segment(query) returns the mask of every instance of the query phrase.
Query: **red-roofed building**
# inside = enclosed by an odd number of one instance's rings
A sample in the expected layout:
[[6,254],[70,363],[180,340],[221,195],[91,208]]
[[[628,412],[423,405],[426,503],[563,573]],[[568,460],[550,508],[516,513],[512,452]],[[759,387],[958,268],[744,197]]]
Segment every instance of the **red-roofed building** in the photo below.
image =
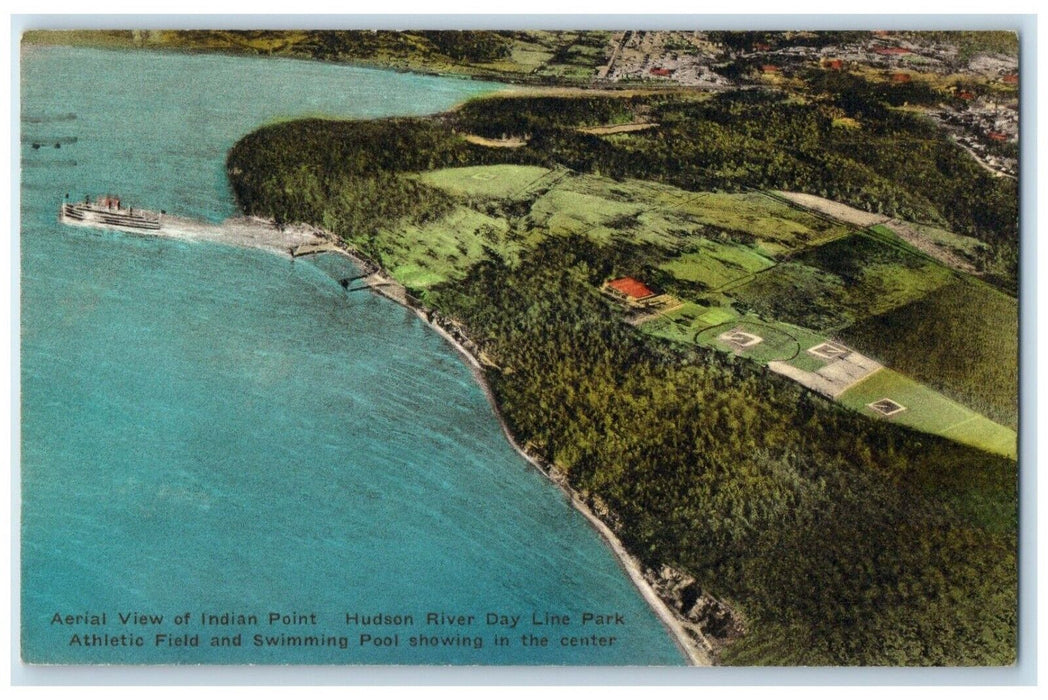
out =
[[1018,74],[1008,74],[1002,77],[1002,81],[1007,84],[1018,84],[1019,80]]
[[761,65],[761,69],[763,73],[776,73],[780,72],[780,68],[777,66],[769,64]]
[[636,302],[645,300],[655,296],[655,292],[649,288],[642,282],[631,277],[623,277],[606,283],[605,288],[615,296],[629,302]]
[[666,68],[662,68],[656,67],[650,69],[650,74],[661,77],[667,77],[672,75],[673,71]]
[[1006,141],[1008,137],[1005,133],[991,131],[987,134],[990,139],[996,141]]
[[962,91],[957,94],[962,99],[968,101],[972,100],[976,97],[972,92],[968,91]]
[[912,79],[910,75],[905,73],[893,73],[890,77],[891,83],[909,83]]
[[843,63],[842,59],[828,59],[823,62],[823,66],[828,69],[833,70],[843,70]]

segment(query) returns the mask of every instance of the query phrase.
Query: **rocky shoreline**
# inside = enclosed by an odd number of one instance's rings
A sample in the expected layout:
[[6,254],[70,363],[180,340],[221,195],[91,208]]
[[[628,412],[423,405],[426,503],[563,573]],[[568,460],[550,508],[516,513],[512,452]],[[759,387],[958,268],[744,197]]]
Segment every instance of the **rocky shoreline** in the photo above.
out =
[[159,231],[128,231],[136,234],[258,248],[289,256],[326,252],[342,254],[354,262],[366,276],[363,280],[371,289],[412,311],[446,340],[465,360],[492,407],[505,437],[513,449],[563,492],[571,504],[607,542],[625,572],[670,633],[691,666],[713,666],[719,647],[744,633],[744,623],[730,606],[703,590],[693,578],[666,565],[654,569],[646,567],[627,551],[615,533],[617,518],[596,495],[580,492],[569,484],[566,474],[535,451],[519,445],[506,423],[485,375],[485,368],[494,366],[457,321],[428,309],[385,273],[379,265],[346,244],[333,234],[311,225],[278,226],[271,221],[257,218],[233,218],[218,225],[169,216]]
[[670,633],[690,664],[694,666],[713,666],[718,651],[725,643],[744,634],[746,625],[729,605],[703,589],[694,578],[665,565],[655,569],[646,567],[625,549],[615,532],[616,518],[598,496],[581,493],[569,484],[566,474],[539,454],[519,444],[506,423],[485,375],[485,366],[494,366],[470,338],[461,324],[427,308],[409,294],[404,287],[387,276],[378,265],[331,234],[314,227],[313,231],[369,274],[365,281],[374,291],[411,310],[446,340],[465,360],[492,407],[505,437],[514,450],[544,475],[565,494],[572,506],[585,517],[610,546],[621,566],[649,605]]

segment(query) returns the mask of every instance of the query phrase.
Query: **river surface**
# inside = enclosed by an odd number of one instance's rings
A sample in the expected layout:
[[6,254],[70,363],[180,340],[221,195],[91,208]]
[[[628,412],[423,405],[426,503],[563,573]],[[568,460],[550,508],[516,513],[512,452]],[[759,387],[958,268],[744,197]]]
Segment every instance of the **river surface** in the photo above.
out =
[[[349,263],[336,259],[294,262],[267,252],[62,226],[55,220],[61,198],[112,193],[137,206],[220,222],[236,212],[224,172],[224,155],[238,138],[265,123],[300,116],[370,117],[434,113],[500,85],[291,60],[35,46],[22,52],[21,321],[21,606],[23,659],[40,663],[681,664],[684,658],[603,542],[559,492],[512,450],[468,368],[439,336],[405,309],[368,291],[346,293],[335,280]],[[584,613],[610,615],[601,626]]]

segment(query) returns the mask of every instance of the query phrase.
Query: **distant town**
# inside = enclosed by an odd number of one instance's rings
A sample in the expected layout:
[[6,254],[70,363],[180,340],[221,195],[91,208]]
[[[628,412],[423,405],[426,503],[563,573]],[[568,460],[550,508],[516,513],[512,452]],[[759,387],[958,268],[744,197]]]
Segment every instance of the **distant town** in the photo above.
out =
[[827,73],[855,82],[863,89],[884,89],[877,98],[894,106],[920,111],[942,127],[984,167],[998,176],[1015,178],[1018,172],[1019,90],[1018,39],[1016,33],[1000,31],[580,31],[421,31],[347,30],[315,31],[283,30],[227,31],[138,30],[134,31],[68,32],[46,31],[26,33],[36,43],[81,43],[109,46],[294,56],[440,74],[467,74],[471,77],[534,85],[624,89],[692,88],[704,92],[776,87],[796,96],[839,94],[844,83],[826,83]]
[[[241,411],[244,385],[261,407],[259,423],[332,426],[311,440],[275,444],[274,479],[287,473],[285,458],[312,441],[346,456],[386,433],[407,437],[405,453],[426,458],[391,471],[388,456],[317,472],[318,492],[285,489],[289,498],[258,531],[282,533],[291,507],[352,518],[264,548],[264,572],[302,550],[301,542],[342,542],[365,559],[399,563],[400,527],[384,527],[372,541],[357,526],[371,501],[392,507],[434,494],[463,514],[448,517],[467,553],[436,541],[438,567],[462,565],[463,580],[432,591],[471,594],[474,553],[503,545],[517,568],[491,590],[532,600],[536,580],[527,567],[554,573],[545,589],[570,599],[535,610],[597,610],[604,598],[588,591],[577,550],[489,526],[488,513],[516,517],[518,494],[511,473],[484,456],[459,460],[450,445],[483,438],[478,416],[457,409],[430,432],[400,432],[454,393],[424,378],[393,420],[371,427],[382,392],[369,354],[342,348],[360,291],[369,289],[405,307],[460,353],[495,416],[491,424],[595,528],[688,663],[748,666],[1013,666],[1017,660],[1019,567],[1019,36],[1007,31],[877,31],[404,31],[366,30],[30,32],[23,36],[23,60],[63,58],[62,77],[90,58],[99,76],[123,58],[127,75],[165,75],[171,90],[150,93],[161,105],[183,89],[200,92],[204,111],[143,110],[130,142],[179,137],[140,149],[179,175],[168,185],[179,198],[183,171],[213,173],[222,159],[228,183],[211,182],[216,203],[231,196],[242,216],[218,226],[122,205],[118,197],[63,203],[63,223],[265,248],[298,261],[325,296],[275,317],[291,295],[259,295],[257,335],[180,375],[244,369],[220,406]],[[125,117],[97,98],[98,80],[55,93],[58,77],[36,86],[40,105],[23,110],[23,162],[32,165],[79,148],[31,125],[72,115],[76,124]],[[53,330],[52,345],[28,359],[47,369],[69,342],[67,295],[44,305],[24,339]],[[156,342],[183,357],[184,317],[222,339],[232,324],[215,320],[225,302],[173,316],[171,335]],[[43,408],[61,408],[36,434],[64,424],[67,412],[43,369],[22,376]],[[333,368],[331,399],[296,403],[315,357]],[[23,168],[23,194],[52,216],[58,198],[35,176],[57,172]],[[255,263],[187,301],[256,291],[235,275],[257,276]],[[413,599],[412,581],[431,582],[386,564],[375,571],[404,600]],[[329,574],[340,600],[356,600],[353,558]],[[185,522],[211,544],[216,521],[194,500]],[[176,432],[166,454],[181,456],[183,440],[240,430],[240,422],[212,432],[209,421],[196,432]],[[123,182],[122,143],[94,180]],[[52,510],[38,485],[26,502],[43,522]],[[99,483],[98,523],[110,513],[111,482]],[[565,637],[564,646],[619,647],[594,636]],[[284,323],[298,355],[268,344]],[[159,364],[147,355],[138,362],[150,388]],[[463,625],[480,622],[460,603],[448,615]],[[270,503],[273,482],[259,479],[254,502]],[[83,398],[90,417],[108,384]],[[70,539],[41,528],[32,544]],[[137,392],[114,417],[137,415]],[[36,287],[50,289],[61,275],[48,269]],[[39,591],[70,576],[37,576]],[[216,503],[229,489],[225,476],[213,484]],[[138,538],[127,543],[128,561],[139,561]],[[96,464],[109,464],[109,446],[102,440]],[[60,608],[45,596],[44,622]],[[356,353],[369,361],[355,369],[345,360]],[[314,335],[315,317],[336,321]],[[225,533],[239,535],[240,508]],[[544,511],[528,521],[561,524]],[[91,260],[71,245],[70,263]],[[53,571],[76,561],[54,555]],[[51,257],[24,256],[23,267]]]
[[[937,105],[924,105],[922,110],[986,167],[1000,176],[1017,177],[1018,162],[1014,150],[1001,145],[1018,143],[1018,56],[1012,53],[980,51],[969,57],[963,54],[958,44],[943,37],[914,32],[902,33],[884,31],[835,33],[845,40],[826,44],[818,40],[824,36],[809,32],[777,33],[735,33],[734,41],[725,41],[724,33],[693,31],[625,31],[614,35],[609,60],[597,70],[597,80],[611,82],[659,81],[708,90],[736,89],[747,85],[797,87],[803,84],[806,72],[817,66],[823,70],[862,73],[867,80],[895,85],[921,84],[940,94],[944,101]],[[733,70],[725,70],[726,59]]]

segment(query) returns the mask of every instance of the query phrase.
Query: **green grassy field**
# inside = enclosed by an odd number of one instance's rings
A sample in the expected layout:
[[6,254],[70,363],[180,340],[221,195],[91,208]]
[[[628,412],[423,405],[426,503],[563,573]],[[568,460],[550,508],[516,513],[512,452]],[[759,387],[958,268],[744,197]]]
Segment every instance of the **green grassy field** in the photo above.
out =
[[483,166],[452,168],[430,171],[417,176],[425,184],[442,189],[455,196],[514,200],[525,197],[531,185],[554,172],[547,168],[532,166],[508,165]]
[[394,279],[411,288],[426,288],[447,280],[461,277],[473,265],[486,255],[485,247],[495,250],[506,259],[513,260],[520,252],[520,242],[513,238],[505,219],[492,217],[460,205],[442,218],[424,225],[399,225],[396,231],[382,231],[383,246],[380,250]]
[[[783,360],[795,357],[800,351],[800,345],[792,335],[752,317],[743,317],[705,329],[696,336],[696,343],[736,354],[763,363],[774,360]],[[762,338],[760,343],[739,350],[734,344],[720,338],[725,332],[737,330]]]
[[557,235],[568,233],[585,233],[591,229],[600,226],[607,232],[613,229],[607,225],[622,222],[622,227],[630,225],[646,209],[642,203],[616,201],[594,195],[579,193],[557,187],[536,200],[532,208],[532,215],[535,222],[549,229],[550,233]]
[[[706,307],[700,304],[688,302],[677,309],[645,323],[640,327],[645,333],[677,342],[713,348],[745,357],[762,364],[772,361],[784,361],[805,371],[813,371],[823,366],[826,361],[807,354],[806,350],[826,341],[826,336],[807,329],[775,321],[768,321],[752,315],[740,316],[733,311],[722,307]],[[719,335],[736,328],[762,338],[762,343],[740,350],[730,343],[719,339]]]
[[[662,184],[616,180],[532,166],[496,165],[439,170],[415,176],[461,201],[446,217],[420,225],[403,225],[382,234],[382,255],[394,277],[410,288],[423,289],[463,276],[492,250],[513,265],[523,251],[555,235],[582,235],[602,246],[618,241],[648,246],[664,284],[685,303],[680,307],[641,325],[642,332],[675,342],[715,348],[759,362],[784,361],[806,371],[818,371],[826,362],[805,352],[831,336],[911,377],[885,369],[844,394],[841,403],[863,414],[883,419],[865,405],[888,395],[908,409],[887,419],[1001,454],[1015,455],[1014,432],[982,415],[1015,426],[1016,313],[1014,300],[979,283],[957,281],[956,273],[913,250],[888,230],[856,234],[757,194],[691,193]],[[511,201],[528,205],[527,214],[515,221],[476,210],[469,203]],[[740,350],[716,336],[735,327],[763,338],[762,343]],[[772,250],[790,256],[784,263],[773,259]]]
[[[808,371],[814,371],[826,362],[805,353],[807,349],[827,341],[826,337],[810,330],[789,324],[773,321],[768,321],[752,315],[746,315],[706,329],[697,334],[696,340],[698,344],[738,354],[759,363],[764,364],[773,361],[783,361]],[[760,343],[738,351],[734,345],[718,338],[724,332],[735,328],[762,338]]]
[[640,327],[644,332],[654,336],[689,345],[694,344],[698,333],[712,326],[718,326],[731,320],[737,316],[731,310],[718,307],[708,307],[692,302],[685,302],[682,306],[645,323]]
[[750,248],[732,243],[726,244],[706,239],[697,242],[692,249],[660,267],[678,279],[701,284],[710,289],[717,289],[750,276],[754,273],[772,266],[774,262]]
[[698,222],[739,234],[744,240],[752,240],[762,253],[773,257],[819,244],[847,234],[850,230],[843,225],[832,224],[759,193],[734,194],[722,193],[685,193],[678,191],[664,194],[667,204],[675,205],[678,211],[693,218]]
[[[998,424],[920,383],[889,369],[882,369],[845,391],[838,399],[840,403],[863,414],[888,420],[922,431],[943,436],[991,452],[1015,458],[1017,453],[1016,432]],[[885,418],[866,406],[885,397],[905,407],[904,411]]]
[[630,179],[622,180],[611,180],[601,177],[585,175],[576,175],[565,179],[560,184],[561,188],[574,192],[591,195],[619,202],[642,202],[649,206],[674,208],[681,202],[695,195],[694,194],[669,185],[651,181]]
[[774,324],[792,335],[800,345],[801,351],[792,359],[787,359],[786,363],[805,371],[814,372],[826,364],[827,360],[808,353],[809,349],[834,339],[806,328],[779,322]]
[[1015,299],[974,280],[957,280],[934,291],[923,298],[884,314],[861,320],[843,332],[848,342],[867,349],[875,357],[990,417],[1013,428],[1018,424],[1018,307]]
[[859,234],[836,240],[800,253],[781,265],[758,275],[752,282],[732,290],[731,295],[763,315],[828,332],[838,331],[868,316],[882,314],[917,300],[949,283],[956,275],[945,266],[909,251],[907,246],[894,243],[894,233],[890,241]]

